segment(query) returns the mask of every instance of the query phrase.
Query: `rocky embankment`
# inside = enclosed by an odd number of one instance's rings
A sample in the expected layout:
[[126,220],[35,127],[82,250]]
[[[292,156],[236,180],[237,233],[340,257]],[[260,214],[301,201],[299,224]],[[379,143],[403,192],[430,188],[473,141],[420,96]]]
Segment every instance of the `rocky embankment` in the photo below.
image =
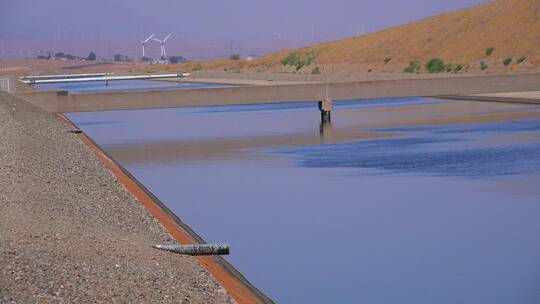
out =
[[53,116],[9,95],[0,92],[0,303],[81,303],[85,302],[106,303],[228,303],[232,300],[209,273],[202,268],[195,258],[158,251],[149,247],[154,244],[172,242],[171,238],[136,199],[127,191],[74,134],[66,132],[67,126]]

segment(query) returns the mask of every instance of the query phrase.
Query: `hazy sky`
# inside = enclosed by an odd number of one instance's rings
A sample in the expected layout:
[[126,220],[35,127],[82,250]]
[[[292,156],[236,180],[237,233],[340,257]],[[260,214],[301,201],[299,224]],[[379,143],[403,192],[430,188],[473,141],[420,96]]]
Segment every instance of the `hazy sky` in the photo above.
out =
[[170,53],[195,52],[199,49],[212,49],[213,55],[200,51],[203,56],[218,56],[220,51],[226,54],[233,51],[243,53],[260,52],[283,47],[298,46],[315,42],[346,37],[377,30],[441,13],[481,3],[486,0],[338,0],[327,1],[307,0],[239,0],[217,1],[201,0],[195,1],[153,0],[0,0],[0,56],[23,50],[12,50],[19,45],[27,45],[24,52],[37,51],[33,48],[60,50],[64,48],[73,52],[84,52],[89,46],[101,52],[117,52],[136,53],[139,46],[137,42],[152,32],[164,37],[169,31],[174,33],[168,46]]

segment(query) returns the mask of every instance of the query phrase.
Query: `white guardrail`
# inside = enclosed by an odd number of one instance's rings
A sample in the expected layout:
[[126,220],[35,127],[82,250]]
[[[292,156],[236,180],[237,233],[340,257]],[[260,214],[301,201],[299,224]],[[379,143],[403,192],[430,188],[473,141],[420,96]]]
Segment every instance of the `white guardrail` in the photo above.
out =
[[115,76],[107,76],[89,77],[67,78],[60,78],[38,79],[25,79],[21,80],[23,83],[32,84],[59,83],[79,82],[96,81],[105,81],[107,84],[109,81],[122,80],[143,80],[154,79],[177,78],[188,77],[191,73],[171,73],[169,74],[153,74],[137,75]]
[[7,93],[11,92],[12,89],[10,85],[10,79],[8,78],[0,78],[0,91],[9,92]]
[[46,75],[32,75],[19,77],[19,79],[23,80],[38,79],[61,79],[80,78],[99,77],[110,76],[114,74],[115,73],[88,73],[84,74],[68,74]]

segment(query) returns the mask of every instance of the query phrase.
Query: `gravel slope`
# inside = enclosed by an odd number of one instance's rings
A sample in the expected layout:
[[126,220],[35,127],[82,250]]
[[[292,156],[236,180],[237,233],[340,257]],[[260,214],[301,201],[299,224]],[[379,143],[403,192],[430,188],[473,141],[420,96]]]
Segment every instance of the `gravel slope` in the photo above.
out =
[[[157,251],[149,247],[153,244],[173,241],[169,236],[135,199],[73,134],[65,132],[66,126],[51,115],[13,97],[0,92],[0,302],[7,303],[151,303],[231,303],[231,299],[194,258]],[[13,103],[16,109],[12,116]]]

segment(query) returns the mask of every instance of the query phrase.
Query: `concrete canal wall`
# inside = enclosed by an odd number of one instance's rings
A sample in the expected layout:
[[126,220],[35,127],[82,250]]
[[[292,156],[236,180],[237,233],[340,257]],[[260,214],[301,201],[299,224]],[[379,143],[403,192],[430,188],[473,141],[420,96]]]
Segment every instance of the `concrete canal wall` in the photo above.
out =
[[97,93],[88,94],[84,93],[72,94],[66,91],[62,92],[34,92],[17,94],[22,98],[50,112],[71,112],[163,108],[190,106],[294,102],[399,97],[452,95],[464,95],[490,93],[536,91],[540,90],[540,73],[526,73],[520,74],[480,75],[458,77],[386,80],[320,83],[284,84],[264,86],[249,86],[203,89],[131,92]]

